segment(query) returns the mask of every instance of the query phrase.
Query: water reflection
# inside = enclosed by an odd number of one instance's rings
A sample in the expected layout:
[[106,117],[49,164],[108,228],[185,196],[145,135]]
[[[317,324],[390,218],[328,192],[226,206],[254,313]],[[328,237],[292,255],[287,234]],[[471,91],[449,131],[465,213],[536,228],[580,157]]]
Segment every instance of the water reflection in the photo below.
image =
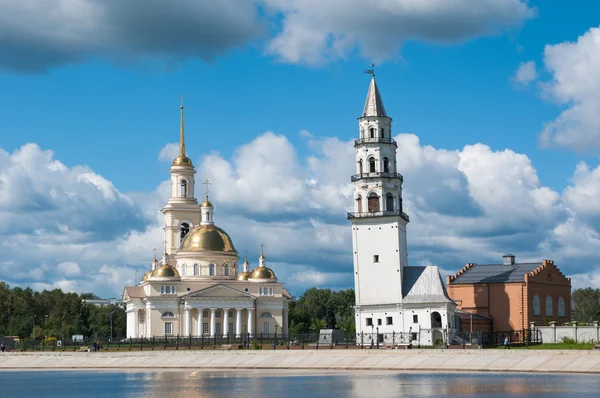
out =
[[600,386],[600,375],[505,374],[479,373],[466,374],[454,373],[341,372],[330,373],[322,372],[260,371],[217,372],[195,371],[129,372],[46,372],[0,372],[0,396],[5,397],[26,397],[53,396],[62,398],[100,396],[104,397],[151,398],[200,397],[205,398],[238,397],[287,397],[291,398],[336,397],[407,397],[418,396],[451,397],[474,396],[479,397],[496,396],[516,396],[597,397]]

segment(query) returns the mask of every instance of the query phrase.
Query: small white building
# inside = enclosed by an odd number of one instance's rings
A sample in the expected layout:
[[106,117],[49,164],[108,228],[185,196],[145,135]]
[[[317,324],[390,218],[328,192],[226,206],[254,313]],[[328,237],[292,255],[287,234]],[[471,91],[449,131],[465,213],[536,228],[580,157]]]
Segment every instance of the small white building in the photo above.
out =
[[362,115],[359,119],[360,138],[355,141],[356,157],[356,174],[351,177],[354,187],[354,212],[347,214],[352,224],[352,230],[356,307],[356,331],[358,335],[378,333],[377,338],[381,343],[391,341],[389,335],[394,333],[395,343],[417,342],[422,345],[432,345],[445,340],[445,332],[454,327],[454,312],[456,305],[449,297],[437,266],[408,267],[406,228],[410,217],[403,211],[402,198],[403,177],[397,170],[396,154],[398,147],[397,143],[392,137],[392,120],[386,113],[375,78],[373,73]]
[[181,336],[185,337],[259,335],[288,334],[288,301],[291,297],[271,269],[267,267],[262,249],[258,266],[251,270],[248,259],[244,261],[242,271],[238,269],[239,256],[230,236],[214,222],[214,205],[208,199],[208,180],[205,200],[200,206],[194,194],[195,178],[195,167],[185,153],[183,107],[181,106],[180,152],[170,168],[171,194],[162,210],[164,217],[164,237],[165,249],[161,263],[155,258],[137,286],[126,286],[122,297],[126,307],[127,320],[126,331],[128,338],[149,338],[155,336]]

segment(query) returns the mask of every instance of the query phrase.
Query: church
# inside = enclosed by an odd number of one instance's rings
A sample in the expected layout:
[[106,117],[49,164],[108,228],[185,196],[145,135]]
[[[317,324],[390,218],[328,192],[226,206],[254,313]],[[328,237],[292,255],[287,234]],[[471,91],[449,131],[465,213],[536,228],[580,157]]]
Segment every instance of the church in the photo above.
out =
[[347,214],[352,226],[353,259],[356,301],[355,312],[356,331],[358,335],[370,334],[369,339],[377,338],[378,343],[393,341],[390,334],[394,333],[395,342],[407,344],[418,341],[419,345],[435,345],[446,340],[447,332],[455,327],[454,313],[457,305],[448,295],[445,285],[436,266],[408,266],[407,245],[407,226],[410,217],[403,211],[402,189],[403,177],[397,170],[396,154],[398,147],[397,143],[392,137],[392,119],[387,115],[375,77],[374,71],[370,70],[372,76],[362,116],[358,120],[360,136],[354,143],[356,158],[356,174],[351,176],[354,192],[354,211]]
[[170,196],[161,211],[164,216],[164,252],[160,261],[155,257],[137,285],[125,287],[123,297],[127,315],[126,332],[128,338],[150,338],[154,336],[210,337],[217,336],[252,336],[277,333],[288,335],[288,301],[292,298],[273,272],[267,265],[262,244],[258,265],[252,269],[246,256],[241,270],[238,269],[239,255],[230,236],[215,224],[214,206],[209,200],[209,182],[205,180],[206,188],[205,201],[199,205],[195,195],[195,168],[186,153],[184,130],[184,109],[183,104],[180,108],[180,132],[179,155],[174,160],[169,171],[171,187]]

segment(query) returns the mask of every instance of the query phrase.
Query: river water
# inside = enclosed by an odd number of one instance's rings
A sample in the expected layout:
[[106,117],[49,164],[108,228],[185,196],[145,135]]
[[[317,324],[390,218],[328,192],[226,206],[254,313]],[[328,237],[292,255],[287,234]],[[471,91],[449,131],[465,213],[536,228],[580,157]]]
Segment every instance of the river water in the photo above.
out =
[[205,398],[228,397],[300,397],[304,398],[323,397],[414,397],[422,396],[449,397],[473,396],[478,397],[527,396],[544,397],[600,397],[600,375],[552,374],[465,373],[409,373],[361,371],[352,372],[230,371],[217,372],[199,371],[161,371],[157,372],[119,371],[5,371],[0,373],[0,397],[54,397],[69,398],[73,397],[132,398],[200,397]]

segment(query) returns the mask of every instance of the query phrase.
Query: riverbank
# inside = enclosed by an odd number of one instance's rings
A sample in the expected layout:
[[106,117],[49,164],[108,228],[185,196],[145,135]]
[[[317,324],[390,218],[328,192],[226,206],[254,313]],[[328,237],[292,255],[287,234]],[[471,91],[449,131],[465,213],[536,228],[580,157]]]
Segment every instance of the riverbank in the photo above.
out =
[[242,369],[343,370],[454,371],[467,372],[482,371],[505,372],[532,372],[585,373],[600,374],[600,352],[592,351],[553,350],[435,350],[422,350],[286,350],[184,351],[101,352],[97,353],[77,352],[15,352],[0,354],[0,370],[59,370],[108,369],[139,370],[191,369]]

